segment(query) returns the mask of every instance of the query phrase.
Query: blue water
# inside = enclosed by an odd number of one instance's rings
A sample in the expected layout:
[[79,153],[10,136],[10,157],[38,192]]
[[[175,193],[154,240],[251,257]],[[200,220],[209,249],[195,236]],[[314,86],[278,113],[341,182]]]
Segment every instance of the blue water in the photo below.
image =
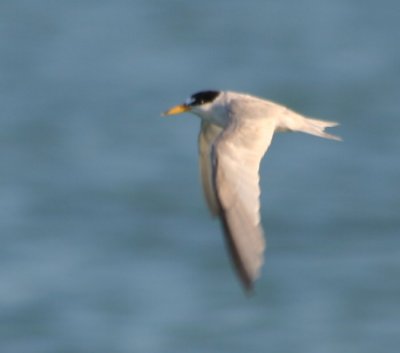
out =
[[[372,1],[204,1],[16,1],[0,1],[0,353],[107,352],[200,352],[355,353],[398,352],[400,345],[400,108],[400,45],[400,2],[392,0]],[[344,138],[342,144],[300,134],[277,135],[262,165],[262,219],[269,239],[265,266],[252,297],[245,296],[231,268],[218,223],[209,217],[199,184],[197,164],[198,119],[187,115],[161,119],[160,113],[196,91],[209,88],[245,91],[277,101],[307,115],[342,123],[335,131]]]

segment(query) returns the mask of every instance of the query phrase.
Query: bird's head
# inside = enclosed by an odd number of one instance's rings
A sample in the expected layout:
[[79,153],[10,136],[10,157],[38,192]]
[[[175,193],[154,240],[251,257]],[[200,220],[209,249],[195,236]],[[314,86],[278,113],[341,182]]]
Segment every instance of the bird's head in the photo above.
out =
[[173,107],[163,113],[163,116],[178,114],[186,112],[191,112],[197,115],[202,118],[205,118],[212,113],[214,106],[213,104],[220,95],[221,91],[210,90],[198,92],[192,95],[182,104]]

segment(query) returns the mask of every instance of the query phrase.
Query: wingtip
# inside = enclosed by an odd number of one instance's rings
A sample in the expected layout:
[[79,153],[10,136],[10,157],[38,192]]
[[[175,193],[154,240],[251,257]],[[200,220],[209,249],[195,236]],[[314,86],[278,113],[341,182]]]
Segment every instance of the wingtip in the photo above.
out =
[[243,271],[241,271],[239,270],[238,272],[241,284],[243,289],[247,296],[248,295],[252,295],[252,294],[254,290],[254,282],[248,275],[248,274]]
[[242,279],[242,287],[245,294],[247,298],[250,298],[254,296],[255,292],[255,290],[254,281],[246,282],[245,283]]

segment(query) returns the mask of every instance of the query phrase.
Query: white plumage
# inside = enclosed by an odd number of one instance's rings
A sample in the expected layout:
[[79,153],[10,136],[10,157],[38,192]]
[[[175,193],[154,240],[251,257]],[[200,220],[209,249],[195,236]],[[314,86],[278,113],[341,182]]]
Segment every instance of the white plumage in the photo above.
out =
[[220,218],[228,247],[238,274],[245,288],[251,289],[254,281],[259,275],[263,260],[265,240],[260,218],[260,204],[259,169],[260,163],[270,144],[275,131],[298,131],[329,139],[340,140],[340,138],[325,132],[325,128],[336,126],[337,123],[307,118],[281,105],[245,94],[228,91],[203,91],[193,95],[183,104],[170,109],[164,114],[169,115],[190,111],[202,119],[199,138],[200,171],[205,198],[211,214]]

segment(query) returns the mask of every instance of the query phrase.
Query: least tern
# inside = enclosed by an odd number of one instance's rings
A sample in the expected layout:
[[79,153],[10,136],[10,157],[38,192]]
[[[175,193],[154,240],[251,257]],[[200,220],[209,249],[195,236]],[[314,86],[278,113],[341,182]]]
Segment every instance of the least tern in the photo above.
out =
[[266,244],[260,218],[260,205],[259,168],[261,160],[268,148],[275,132],[296,131],[334,140],[341,140],[338,136],[326,133],[324,128],[335,127],[338,123],[307,118],[279,104],[249,95],[230,91],[209,90],[195,93],[182,104],[175,106],[162,114],[169,115],[191,112],[201,118],[201,129],[198,137],[200,173],[206,201],[212,215],[220,219],[228,248],[238,275],[245,289],[251,290],[263,263],[263,255]]

